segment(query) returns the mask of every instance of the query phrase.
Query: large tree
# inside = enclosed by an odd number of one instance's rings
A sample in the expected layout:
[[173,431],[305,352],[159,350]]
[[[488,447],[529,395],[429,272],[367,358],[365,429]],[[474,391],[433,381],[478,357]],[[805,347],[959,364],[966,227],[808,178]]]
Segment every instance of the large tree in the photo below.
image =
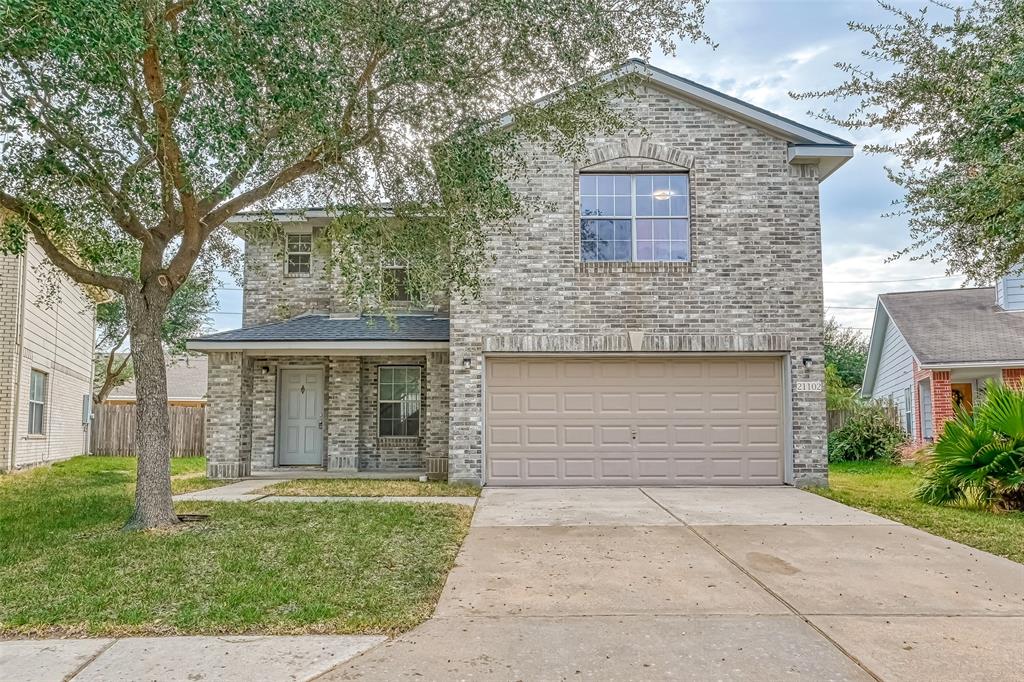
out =
[[969,279],[982,284],[1009,271],[1024,260],[1024,0],[978,0],[966,8],[935,1],[915,12],[884,2],[878,2],[893,18],[884,24],[850,23],[850,29],[867,34],[874,43],[861,54],[872,66],[846,63],[836,65],[848,78],[835,89],[795,95],[799,97],[830,97],[853,102],[854,110],[846,116],[823,111],[822,118],[851,129],[874,128],[884,131],[883,142],[866,145],[868,151],[897,157],[899,163],[889,170],[889,177],[906,191],[899,211],[908,214],[913,244],[900,253],[946,261],[950,271],[966,274]]
[[868,341],[862,331],[841,325],[834,315],[826,320],[824,330],[824,355],[826,365],[834,367],[835,376],[845,387],[854,388],[859,387],[862,383],[867,360],[868,348]]
[[[654,45],[670,53],[679,39],[702,39],[704,0],[352,0],[7,0],[0,8],[0,207],[6,209],[0,247],[8,251],[22,250],[28,235],[39,243],[55,265],[80,283],[113,291],[124,299],[138,390],[138,482],[131,528],[151,528],[176,523],[170,493],[165,371],[160,331],[171,297],[185,284],[198,258],[224,256],[231,245],[224,224],[235,213],[286,203],[346,208],[346,218],[328,232],[340,244],[331,250],[347,284],[371,282],[377,254],[388,247],[410,262],[410,278],[417,287],[438,286],[456,295],[475,292],[487,231],[528,208],[531,199],[511,193],[509,179],[527,169],[515,141],[527,139],[570,155],[594,132],[626,123],[608,104],[626,84],[603,85],[600,72],[634,55],[647,56]],[[538,104],[535,98],[550,91],[560,93]],[[511,125],[494,125],[506,111]],[[377,221],[386,203],[389,220]]]

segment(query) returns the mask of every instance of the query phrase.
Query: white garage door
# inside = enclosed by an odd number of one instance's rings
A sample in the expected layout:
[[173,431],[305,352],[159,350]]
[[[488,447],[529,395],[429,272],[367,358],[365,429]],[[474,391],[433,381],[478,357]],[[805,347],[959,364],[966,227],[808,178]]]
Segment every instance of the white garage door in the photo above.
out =
[[784,457],[782,363],[779,357],[715,357],[704,359],[680,358],[520,358],[488,357],[486,363],[485,458],[489,485],[737,484],[777,484],[782,482]]

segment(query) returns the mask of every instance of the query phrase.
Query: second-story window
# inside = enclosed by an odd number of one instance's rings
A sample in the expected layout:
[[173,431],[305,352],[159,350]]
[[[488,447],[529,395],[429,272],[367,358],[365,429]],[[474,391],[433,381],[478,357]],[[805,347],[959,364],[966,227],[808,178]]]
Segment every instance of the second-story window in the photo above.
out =
[[386,280],[384,287],[390,301],[399,303],[412,301],[412,297],[408,282],[408,270],[403,266],[399,265],[385,266],[385,276]]
[[681,174],[580,174],[580,227],[581,261],[653,262],[658,261],[690,261],[688,175]]
[[286,274],[290,276],[300,276],[310,274],[311,268],[312,234],[291,233],[286,235]]

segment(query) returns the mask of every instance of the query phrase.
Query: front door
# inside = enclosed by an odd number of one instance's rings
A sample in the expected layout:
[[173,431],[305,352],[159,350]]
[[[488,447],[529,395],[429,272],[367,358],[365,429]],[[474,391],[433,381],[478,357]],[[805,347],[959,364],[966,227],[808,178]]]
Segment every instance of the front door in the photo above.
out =
[[952,400],[954,405],[961,407],[968,412],[973,412],[973,387],[971,383],[955,383],[951,385]]
[[321,465],[323,440],[323,369],[287,369],[280,372],[280,387],[278,457],[278,465]]

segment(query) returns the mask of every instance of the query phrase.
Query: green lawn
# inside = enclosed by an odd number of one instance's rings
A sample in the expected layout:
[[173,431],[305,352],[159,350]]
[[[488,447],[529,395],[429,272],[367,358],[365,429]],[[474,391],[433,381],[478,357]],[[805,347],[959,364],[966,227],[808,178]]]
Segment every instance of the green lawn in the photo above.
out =
[[904,467],[881,462],[846,462],[831,464],[829,468],[830,489],[811,489],[815,492],[838,501],[964,544],[1024,563],[1024,512],[994,513],[977,509],[931,505],[916,501],[911,496],[921,474],[913,467]]
[[299,479],[282,482],[262,489],[258,493],[288,496],[365,496],[370,497],[393,496],[441,496],[445,497],[460,496],[479,496],[481,487],[468,484],[452,484],[445,482],[406,480],[336,479]]
[[[179,512],[210,514],[210,519],[159,532],[126,533],[119,530],[131,512],[135,460],[128,458],[79,457],[53,466],[0,476],[0,636],[257,633],[395,633],[409,628],[429,617],[469,525],[472,509],[454,505],[344,504],[180,503]],[[202,471],[202,460],[173,460],[174,476],[184,476]],[[194,485],[195,476],[178,479],[178,488]]]

